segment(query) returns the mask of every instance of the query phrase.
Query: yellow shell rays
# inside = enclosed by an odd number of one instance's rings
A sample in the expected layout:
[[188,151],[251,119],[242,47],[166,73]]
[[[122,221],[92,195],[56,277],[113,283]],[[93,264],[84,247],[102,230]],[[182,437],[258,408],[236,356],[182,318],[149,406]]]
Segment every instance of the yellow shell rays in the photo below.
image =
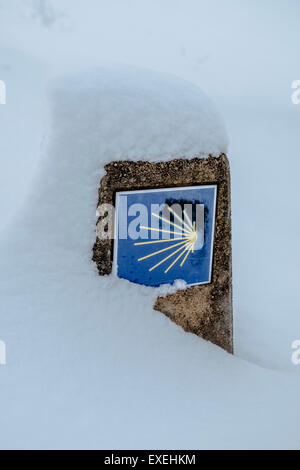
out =
[[152,213],[152,215],[163,221],[164,221],[170,224],[171,225],[175,226],[175,227],[180,229],[182,231],[188,233],[190,233],[190,230],[187,230],[179,226],[179,225],[172,222],[165,218],[158,215],[154,213]]
[[166,257],[160,261],[155,265],[150,268],[149,271],[151,271],[155,269],[155,268],[159,266],[164,262],[180,251],[184,252],[186,248],[186,246],[190,244],[190,242],[186,242],[184,246],[179,248],[171,253],[171,254]]
[[166,248],[162,249],[158,251],[156,251],[143,257],[138,259],[138,261],[142,261],[142,260],[146,259],[155,255],[171,249],[177,246],[182,245],[187,243],[186,241],[182,241],[182,242],[177,243],[170,246]]
[[[188,231],[190,232],[192,229],[192,223],[190,227],[182,218],[181,219],[172,208],[168,207],[168,209],[182,224],[187,227]],[[184,213],[188,220],[191,220],[188,217],[187,213],[184,209]]]
[[162,233],[168,233],[174,235],[174,238],[159,240],[155,240],[133,243],[136,246],[160,243],[170,243],[170,245],[165,248],[152,252],[138,259],[139,262],[165,252],[169,250],[174,249],[171,253],[149,268],[150,272],[178,253],[178,255],[164,271],[165,274],[184,256],[180,264],[181,268],[190,254],[194,252],[194,247],[197,240],[197,233],[195,229],[195,222],[192,223],[185,210],[184,213],[186,222],[180,217],[170,208],[168,207],[169,211],[181,222],[181,226],[166,219],[152,212],[152,215],[180,230],[180,232],[178,232],[173,229],[171,230],[141,226],[140,228],[152,231],[156,231]]
[[[164,272],[166,274],[176,263],[182,256],[185,252],[191,245],[191,243],[189,243],[184,249],[176,258],[169,266]],[[189,253],[190,249],[188,252]]]

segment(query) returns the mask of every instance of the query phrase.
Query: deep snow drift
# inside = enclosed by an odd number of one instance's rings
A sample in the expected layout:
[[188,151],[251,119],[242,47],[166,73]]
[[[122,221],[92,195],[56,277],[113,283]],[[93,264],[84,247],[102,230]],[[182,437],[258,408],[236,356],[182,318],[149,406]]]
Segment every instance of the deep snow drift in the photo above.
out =
[[[199,88],[175,77],[141,69],[116,65],[103,67],[90,73],[73,72],[73,74],[57,81],[55,95],[55,105],[65,132],[71,132],[78,125],[82,142],[84,136],[89,153],[92,145],[98,146],[95,158],[99,168],[99,162],[106,162],[119,159],[162,160],[185,156],[190,157],[210,154],[218,156],[227,150],[227,137],[223,121],[213,104]],[[91,154],[81,158],[92,160]],[[55,131],[58,125],[56,120]]]
[[91,260],[91,251],[95,238],[97,191],[104,161],[121,158],[141,158],[158,159],[226,151],[226,135],[218,114],[198,89],[183,82],[138,70],[113,68],[77,78],[59,81],[52,96],[52,124],[32,194],[1,246],[1,336],[5,339],[9,352],[9,367],[1,368],[0,385],[1,447],[69,448],[258,448],[295,447],[299,444],[298,427],[300,416],[298,402],[300,380],[295,374],[267,370],[229,355],[213,345],[185,332],[152,308],[156,291],[111,277],[100,278]]

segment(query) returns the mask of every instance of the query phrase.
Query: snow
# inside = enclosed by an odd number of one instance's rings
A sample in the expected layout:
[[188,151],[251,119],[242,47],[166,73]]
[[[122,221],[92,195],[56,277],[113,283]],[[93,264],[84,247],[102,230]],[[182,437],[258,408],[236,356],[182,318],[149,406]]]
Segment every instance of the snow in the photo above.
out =
[[[133,29],[128,27],[140,10],[137,2],[132,2],[129,13],[119,1],[99,15],[100,28],[90,11],[97,8],[92,0],[89,12],[78,4],[72,9],[66,1],[52,2],[50,26],[17,16],[12,6],[2,7],[1,28],[8,44],[1,47],[11,74],[1,78],[7,81],[8,104],[0,107],[1,119],[6,125],[1,142],[4,157],[1,166],[12,199],[3,205],[3,218],[15,211],[15,219],[3,233],[0,248],[1,270],[0,294],[1,298],[0,337],[7,346],[7,366],[0,366],[0,448],[228,448],[299,448],[299,367],[291,363],[291,344],[300,337],[298,303],[299,256],[298,252],[299,224],[297,220],[299,158],[299,109],[290,103],[290,85],[297,75],[293,68],[299,30],[294,20],[300,7],[292,1],[290,11],[283,2],[246,2],[238,7],[235,2],[205,4],[192,2],[187,13],[182,2],[165,2],[162,15],[157,15],[158,5],[145,2],[147,13]],[[235,343],[236,355],[231,356],[213,345],[183,331],[152,307],[158,291],[111,277],[99,277],[90,258],[95,236],[97,190],[105,162],[120,158],[160,160],[177,156],[225,152],[227,140],[223,122],[213,105],[196,86],[165,74],[129,66],[104,66],[89,72],[85,62],[98,65],[97,54],[105,59],[105,43],[109,59],[117,59],[174,73],[197,85],[202,82],[224,113],[230,138],[229,154],[232,172]],[[49,111],[42,106],[44,93],[43,76],[52,77],[57,68],[68,68],[66,78],[58,80],[50,97],[51,125],[43,125]],[[27,94],[20,93],[13,108],[10,101],[12,79],[19,88],[20,70],[28,70]],[[114,17],[114,9],[121,9],[119,44],[114,43],[105,24]],[[55,7],[68,14],[74,31],[59,31],[55,25]],[[16,43],[8,26],[14,24],[29,41]],[[38,152],[40,156],[38,170],[25,196]],[[17,140],[13,119],[24,120]],[[267,50],[269,63],[255,72]],[[237,33],[229,26],[238,21],[243,25]],[[152,41],[140,31],[148,24]],[[69,73],[75,62],[83,72]],[[166,24],[166,13],[173,11],[172,22]],[[201,15],[202,30],[196,23]],[[133,40],[140,37],[143,46]],[[221,15],[215,16],[215,5]],[[89,57],[84,61],[84,49]]]
[[188,287],[185,281],[181,279],[176,279],[173,284],[164,284],[160,285],[156,291],[159,296],[165,297],[169,294],[175,293],[179,290],[184,290],[188,288]]
[[6,227],[12,217],[11,207],[20,206],[22,198],[31,182],[33,169],[36,167],[39,156],[39,150],[42,132],[45,127],[44,117],[47,109],[42,92],[46,85],[43,65],[38,61],[18,50],[4,44],[0,44],[0,75],[6,86],[7,90],[6,105],[0,105],[0,127],[1,131],[0,150],[2,161],[0,176],[0,230]]
[[[121,159],[157,161],[185,156],[186,158],[210,154],[218,156],[227,150],[227,136],[222,119],[209,99],[196,87],[176,78],[145,70],[115,66],[98,70],[85,74],[78,72],[72,77],[68,76],[56,85],[56,103],[60,103],[59,113],[63,115],[65,120],[76,117],[75,122],[61,123],[65,128],[63,132],[69,132],[69,127],[80,126],[79,133],[84,134],[82,120],[89,124],[88,152],[91,152],[90,145],[100,146],[98,150],[92,148],[92,156],[96,152],[97,163]],[[93,158],[89,155],[84,158]],[[78,100],[81,104],[78,108]]]

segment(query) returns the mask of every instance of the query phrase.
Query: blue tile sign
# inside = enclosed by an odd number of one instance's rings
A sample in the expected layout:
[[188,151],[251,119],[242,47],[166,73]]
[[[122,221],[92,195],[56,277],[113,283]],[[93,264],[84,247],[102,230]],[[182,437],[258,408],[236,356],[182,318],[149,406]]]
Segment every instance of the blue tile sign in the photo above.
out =
[[147,286],[158,286],[162,284],[171,284],[178,279],[184,280],[189,285],[210,283],[211,279],[216,203],[217,185],[196,186],[160,189],[117,192],[116,197],[114,255],[114,268],[118,276],[133,282]]

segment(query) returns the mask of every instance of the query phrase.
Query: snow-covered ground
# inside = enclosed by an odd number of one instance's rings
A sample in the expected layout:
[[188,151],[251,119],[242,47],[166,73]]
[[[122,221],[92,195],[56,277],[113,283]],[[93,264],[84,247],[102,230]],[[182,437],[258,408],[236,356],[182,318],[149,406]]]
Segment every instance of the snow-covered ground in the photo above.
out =
[[[298,199],[300,105],[291,104],[291,82],[300,78],[298,57],[300,4],[297,0],[155,1],[36,1],[0,1],[0,79],[7,83],[7,105],[0,105],[1,294],[0,338],[7,346],[7,366],[0,366],[0,448],[300,448],[299,434],[300,410],[299,402],[300,368],[291,362],[291,343],[300,337],[298,282],[300,274]],[[153,72],[106,65],[98,78],[88,71],[106,61],[114,61],[176,75],[206,91],[223,114],[230,140],[228,152],[232,173],[235,357],[196,337],[186,333],[152,308],[156,292],[115,278],[99,278],[89,258],[95,235],[95,206],[103,162],[117,158],[165,158],[170,154],[207,152],[207,144],[216,152],[227,147],[221,122],[212,136],[209,121],[219,122],[195,87]],[[58,73],[77,78],[56,82],[55,92],[46,97],[46,82]],[[153,120],[154,110],[160,120]],[[139,121],[142,110],[148,110]]]

